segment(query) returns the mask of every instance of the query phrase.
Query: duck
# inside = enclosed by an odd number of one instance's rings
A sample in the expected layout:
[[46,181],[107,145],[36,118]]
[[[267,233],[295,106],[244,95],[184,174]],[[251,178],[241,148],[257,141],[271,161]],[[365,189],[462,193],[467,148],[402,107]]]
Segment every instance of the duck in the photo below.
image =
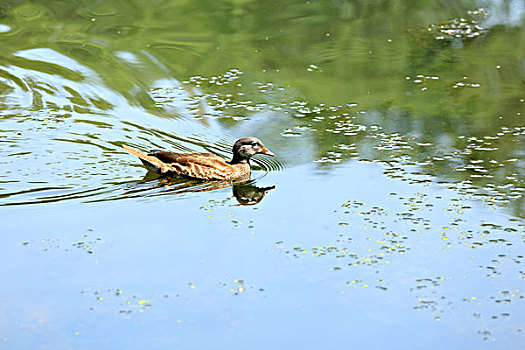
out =
[[146,153],[125,145],[122,146],[127,152],[138,157],[147,169],[161,175],[171,176],[175,175],[192,179],[205,180],[224,180],[229,181],[249,179],[251,173],[250,158],[256,154],[264,154],[270,156],[275,157],[274,153],[267,149],[259,139],[255,137],[250,136],[241,138],[235,142],[232,149],[233,153],[231,160],[222,157],[211,153],[180,153],[165,151],[153,151]]

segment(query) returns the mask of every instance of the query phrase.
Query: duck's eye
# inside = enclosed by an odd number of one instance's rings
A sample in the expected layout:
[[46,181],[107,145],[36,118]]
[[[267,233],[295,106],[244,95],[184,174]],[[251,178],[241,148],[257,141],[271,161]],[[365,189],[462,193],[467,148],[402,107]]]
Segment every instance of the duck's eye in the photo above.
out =
[[252,142],[251,146],[255,148],[256,146],[257,148],[257,143],[256,142]]

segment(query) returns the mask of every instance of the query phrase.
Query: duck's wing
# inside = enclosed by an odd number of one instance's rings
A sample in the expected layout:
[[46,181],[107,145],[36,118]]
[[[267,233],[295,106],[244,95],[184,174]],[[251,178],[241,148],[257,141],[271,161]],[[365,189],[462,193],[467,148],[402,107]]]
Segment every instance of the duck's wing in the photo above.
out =
[[237,168],[229,164],[225,158],[209,153],[185,153],[163,152],[158,152],[150,154],[172,168],[173,171],[179,175],[198,179],[211,180],[228,180],[239,176]]
[[184,162],[193,160],[197,161],[201,159],[212,159],[221,160],[225,162],[227,161],[224,158],[210,153],[197,153],[199,152],[191,153],[181,153],[166,151],[155,151],[150,153],[147,155],[155,157],[167,164],[184,161]]

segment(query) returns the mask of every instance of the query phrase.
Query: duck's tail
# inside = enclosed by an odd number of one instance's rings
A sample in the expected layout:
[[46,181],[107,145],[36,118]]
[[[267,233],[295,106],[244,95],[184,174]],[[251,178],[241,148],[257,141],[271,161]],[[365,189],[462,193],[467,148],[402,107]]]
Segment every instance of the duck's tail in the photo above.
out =
[[155,157],[149,155],[145,153],[125,145],[121,146],[128,152],[133,155],[137,156],[142,162],[148,170],[155,172],[159,174],[163,174],[168,172],[171,170],[166,164]]

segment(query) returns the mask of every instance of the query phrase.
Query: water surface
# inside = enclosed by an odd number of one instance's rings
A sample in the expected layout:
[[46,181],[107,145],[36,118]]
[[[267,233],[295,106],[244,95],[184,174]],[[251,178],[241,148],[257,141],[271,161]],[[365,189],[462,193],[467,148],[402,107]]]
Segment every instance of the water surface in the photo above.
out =
[[[525,343],[524,273],[525,112],[524,69],[525,9],[520,1],[464,1],[416,2],[342,2],[288,1],[283,3],[154,1],[150,2],[89,1],[84,3],[7,1],[0,5],[0,218],[2,222],[0,344],[7,349],[101,349],[361,347],[420,348],[516,348]],[[251,182],[235,185],[153,177],[121,145],[147,150],[205,151],[229,157],[234,140],[245,135],[258,136],[277,158],[255,157]]]

